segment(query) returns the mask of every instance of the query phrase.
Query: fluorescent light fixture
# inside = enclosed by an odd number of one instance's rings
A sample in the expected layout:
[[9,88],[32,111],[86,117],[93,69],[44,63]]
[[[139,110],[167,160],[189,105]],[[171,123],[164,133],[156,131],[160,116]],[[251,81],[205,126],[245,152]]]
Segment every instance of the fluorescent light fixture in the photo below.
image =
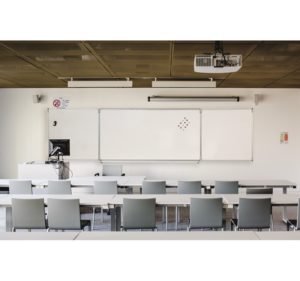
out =
[[216,86],[216,81],[152,81],[152,87],[155,88],[215,88]]
[[131,88],[133,84],[132,81],[115,81],[111,80],[113,81],[68,81],[68,87],[71,88]]
[[237,96],[149,96],[148,98],[148,102],[171,102],[173,101],[178,102],[187,101],[185,102],[195,101],[214,102],[239,102],[241,97]]

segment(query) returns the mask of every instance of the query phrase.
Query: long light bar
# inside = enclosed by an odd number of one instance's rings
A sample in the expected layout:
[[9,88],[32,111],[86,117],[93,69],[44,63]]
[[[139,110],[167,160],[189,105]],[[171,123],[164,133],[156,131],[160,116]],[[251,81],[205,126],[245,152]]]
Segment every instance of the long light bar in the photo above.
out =
[[68,87],[71,88],[130,88],[133,86],[133,82],[131,81],[115,81],[111,80],[113,81],[68,81]]
[[188,101],[186,102],[195,101],[214,102],[237,102],[241,101],[239,96],[148,96],[148,102],[177,102]]
[[152,88],[215,88],[216,86],[216,81],[152,81]]

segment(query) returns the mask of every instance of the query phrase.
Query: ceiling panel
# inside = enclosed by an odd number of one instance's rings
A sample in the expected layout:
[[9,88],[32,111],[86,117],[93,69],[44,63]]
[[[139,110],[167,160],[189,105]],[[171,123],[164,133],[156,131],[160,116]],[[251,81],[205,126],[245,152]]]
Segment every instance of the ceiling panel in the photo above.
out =
[[223,41],[224,53],[243,54],[243,67],[239,72],[230,74],[207,74],[195,73],[193,69],[194,54],[211,53],[214,49],[214,41],[1,41],[0,46],[0,87],[67,87],[67,79],[94,78],[132,78],[135,87],[149,87],[154,77],[181,80],[179,79],[192,80],[196,79],[207,80],[212,77],[217,83],[218,87],[292,87],[300,87],[300,41]]

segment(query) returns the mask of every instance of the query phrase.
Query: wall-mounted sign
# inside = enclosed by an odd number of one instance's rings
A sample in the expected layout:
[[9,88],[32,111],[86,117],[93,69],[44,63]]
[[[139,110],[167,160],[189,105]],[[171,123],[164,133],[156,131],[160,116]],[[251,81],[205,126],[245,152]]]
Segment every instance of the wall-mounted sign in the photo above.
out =
[[61,109],[66,109],[68,107],[70,100],[62,98],[54,98],[52,104],[54,108]]
[[283,144],[288,144],[288,132],[281,132],[280,137],[280,143]]

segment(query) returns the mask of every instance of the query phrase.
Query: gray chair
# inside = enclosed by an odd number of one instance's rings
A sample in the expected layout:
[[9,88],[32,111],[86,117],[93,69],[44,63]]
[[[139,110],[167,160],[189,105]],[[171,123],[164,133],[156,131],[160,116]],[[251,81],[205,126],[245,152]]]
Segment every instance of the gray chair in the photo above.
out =
[[[201,187],[202,189],[201,181],[178,181],[177,192],[179,194],[201,194]],[[177,207],[176,205],[175,214],[175,225],[176,231],[178,228],[178,224],[180,221],[180,207]]]
[[[142,194],[166,194],[166,182],[164,181],[154,181],[148,180],[150,181],[144,180],[142,186]],[[167,206],[163,206],[162,209],[162,224],[164,221],[164,217],[167,216]],[[167,217],[166,220],[167,222]],[[167,228],[167,223],[166,226]]]
[[164,181],[148,181],[144,180],[142,186],[142,194],[166,194],[166,182]]
[[195,229],[222,229],[222,231],[224,227],[223,214],[223,205],[222,198],[191,198],[190,211],[190,222],[188,230]]
[[66,194],[64,195],[72,194],[71,186],[71,182],[68,180],[49,180],[48,183],[48,194],[54,194],[52,195],[59,194]]
[[297,214],[297,218],[295,219],[287,219],[287,231],[292,230],[297,231],[295,230],[300,230],[300,197],[298,200]]
[[10,180],[9,183],[9,194],[32,194],[32,184],[30,180]]
[[238,219],[231,219],[231,226],[236,228],[234,230],[245,229],[256,229],[258,230],[267,229],[271,230],[273,225],[272,216],[271,198],[239,198],[238,215]]
[[156,219],[155,215],[156,211],[156,203],[155,198],[145,199],[139,199],[123,198],[123,223],[122,230],[135,229],[149,229],[156,230]]
[[12,198],[12,230],[14,231],[17,229],[27,229],[31,232],[31,229],[46,229],[45,213],[44,204],[44,199],[20,199]]
[[201,181],[178,181],[177,193],[180,194],[201,194],[201,187],[202,189]]
[[[94,183],[93,190],[94,194],[117,194],[118,192],[118,188],[117,181],[95,181]],[[104,220],[103,215],[103,208],[97,207],[93,207],[92,226],[92,230],[94,229],[95,219],[95,213],[97,208],[100,208],[101,212],[101,222],[105,221]]]
[[94,194],[117,194],[118,192],[117,185],[117,181],[96,181],[94,182],[94,186],[93,188]]
[[215,193],[218,194],[238,194],[239,186],[239,185],[238,181],[216,181],[215,184]]
[[49,198],[47,201],[48,209],[48,231],[53,230],[82,230],[86,226],[90,226],[90,221],[81,221],[80,214],[80,208],[79,199],[53,199]]
[[271,188],[247,188],[246,190],[246,194],[273,194],[273,189]]
[[102,176],[125,176],[124,172],[123,174],[122,171],[122,165],[103,165]]

